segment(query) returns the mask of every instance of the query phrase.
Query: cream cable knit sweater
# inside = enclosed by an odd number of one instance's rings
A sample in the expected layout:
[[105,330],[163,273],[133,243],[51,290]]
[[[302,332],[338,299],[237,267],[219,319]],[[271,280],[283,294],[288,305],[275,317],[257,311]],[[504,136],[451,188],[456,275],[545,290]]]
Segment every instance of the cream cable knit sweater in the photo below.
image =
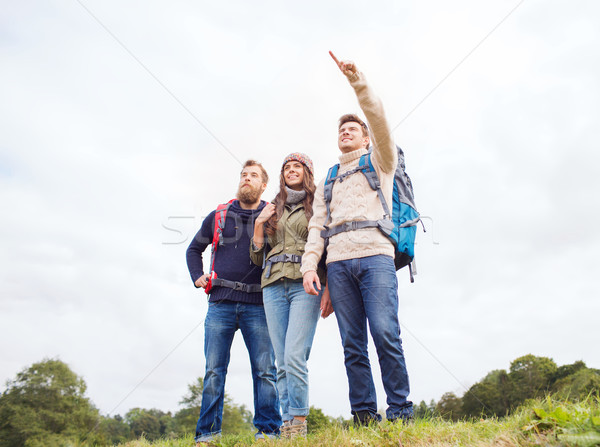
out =
[[[392,139],[381,101],[373,92],[362,73],[358,72],[348,78],[357,96],[360,106],[366,117],[370,130],[371,143],[374,148],[372,156],[372,163],[379,177],[383,192],[389,207],[391,208],[394,176],[397,163],[397,152]],[[354,220],[377,220],[383,218],[383,209],[376,192],[370,188],[364,175],[357,173],[346,177],[342,182],[336,181],[333,188],[333,197],[330,205],[331,213],[330,227]],[[327,263],[376,255],[394,256],[394,248],[391,241],[376,228],[368,228],[359,230],[344,232],[330,237],[327,252]],[[309,223],[309,233],[302,261],[301,274],[315,270],[324,250],[324,241],[320,236],[326,217],[326,208],[324,198],[324,178],[318,185],[313,206],[314,213]],[[339,157],[340,163],[338,175],[348,171],[357,166],[361,155],[367,153],[367,149],[361,149],[343,154]]]

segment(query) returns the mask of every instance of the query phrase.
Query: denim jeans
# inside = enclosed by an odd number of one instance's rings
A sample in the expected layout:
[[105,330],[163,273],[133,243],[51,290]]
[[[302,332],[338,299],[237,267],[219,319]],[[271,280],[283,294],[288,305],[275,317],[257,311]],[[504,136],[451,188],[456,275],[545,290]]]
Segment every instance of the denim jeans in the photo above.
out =
[[304,290],[302,281],[293,281],[285,279],[263,288],[263,299],[269,332],[274,349],[277,362],[277,384],[282,412],[283,421],[291,420],[295,416],[307,416],[309,412],[308,396],[309,392],[308,372],[307,363],[310,353],[320,312],[320,296],[309,295]]
[[258,434],[277,435],[282,422],[279,410],[279,401],[276,386],[276,370],[274,362],[274,354],[268,332],[263,305],[228,302],[210,303],[205,321],[205,347],[206,369],[200,414],[196,429],[195,441],[208,441],[218,436],[221,430],[223,412],[225,380],[230,357],[230,350],[235,332],[240,329],[250,357],[254,394],[254,416],[253,423],[258,430]]
[[349,394],[352,413],[360,411],[368,411],[373,414],[377,412],[377,399],[367,349],[368,338],[367,331],[367,322],[377,351],[388,407],[385,413],[388,419],[407,419],[413,415],[412,402],[408,401],[409,383],[400,334],[398,311],[397,278],[393,259],[388,256],[379,255],[333,262],[329,264],[327,272],[330,295],[337,320],[344,350],[346,370],[349,382]]

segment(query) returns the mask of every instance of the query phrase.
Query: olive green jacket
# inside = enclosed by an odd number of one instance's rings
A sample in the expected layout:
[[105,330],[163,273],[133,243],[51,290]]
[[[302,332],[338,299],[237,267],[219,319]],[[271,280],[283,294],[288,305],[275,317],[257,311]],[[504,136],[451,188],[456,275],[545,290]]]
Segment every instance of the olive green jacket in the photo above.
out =
[[[303,203],[301,202],[292,209],[289,205],[285,205],[282,217],[278,220],[277,231],[272,235],[265,234],[267,243],[269,248],[266,259],[276,255],[286,254],[297,255],[301,257],[304,253],[304,248],[308,234],[308,221],[305,214]],[[263,288],[285,278],[292,280],[302,280],[303,275],[300,271],[301,264],[292,262],[276,262],[271,265],[270,273],[268,278],[266,278],[268,268],[264,268],[261,280],[261,285]],[[250,246],[250,257],[253,263],[259,266],[263,266],[264,251],[265,245],[258,249],[252,240]],[[317,273],[323,285],[325,284],[325,275],[323,271],[319,269]]]

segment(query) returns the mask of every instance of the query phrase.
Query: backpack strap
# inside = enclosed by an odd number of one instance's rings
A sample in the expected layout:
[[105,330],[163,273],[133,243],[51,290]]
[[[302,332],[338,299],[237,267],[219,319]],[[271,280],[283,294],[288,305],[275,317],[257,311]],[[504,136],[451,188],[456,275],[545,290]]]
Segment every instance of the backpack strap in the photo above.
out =
[[[364,220],[362,221],[349,221],[333,227],[329,227],[326,233],[326,237],[331,237],[342,232],[351,231],[359,229],[375,227],[379,227],[378,221]],[[322,231],[321,236],[325,237],[324,235],[324,231]]]
[[223,231],[224,231],[226,215],[229,208],[235,199],[233,199],[228,202],[224,204],[219,204],[216,210],[214,220],[214,227],[212,243],[211,248],[211,272],[214,271],[214,266],[216,250],[218,246],[222,246],[224,244],[223,237]]
[[391,219],[391,215],[386,199],[385,199],[377,173],[374,168],[371,161],[371,152],[362,156],[359,161],[359,165],[369,184],[371,188],[377,192],[378,196],[383,208],[384,212],[383,219]]
[[412,283],[414,283],[414,277],[417,273],[416,264],[416,262],[414,258],[413,259],[408,265],[409,269],[410,281]]
[[[339,168],[339,164],[332,167],[329,171],[326,180],[324,189],[327,215],[323,230],[321,232],[321,237],[325,239],[325,244],[328,245],[328,239],[332,236],[343,232],[366,228],[378,227],[385,234],[389,236],[393,230],[393,224],[391,221],[391,214],[383,193],[378,176],[371,162],[371,152],[361,156],[357,167],[338,176],[336,175]],[[327,226],[331,218],[330,211],[330,203],[332,199],[332,191],[335,181],[339,179],[341,183],[348,176],[361,171],[365,176],[369,185],[372,190],[376,191],[384,212],[383,219],[375,221],[369,220],[351,221],[332,227]]]
[[219,278],[213,278],[212,281],[212,287],[218,286],[221,287],[225,287],[240,291],[247,293],[256,293],[262,290],[260,284],[248,284],[236,281],[232,281]]
[[328,224],[331,218],[330,208],[330,204],[332,199],[332,195],[333,188],[335,181],[339,180],[341,183],[347,177],[361,170],[365,169],[364,166],[358,166],[351,170],[339,175],[337,175],[340,165],[336,164],[329,169],[325,182],[324,187],[324,196],[326,207],[327,215],[323,226],[327,229],[328,228]]
[[271,256],[266,262],[266,267],[265,278],[269,279],[272,265],[276,263],[281,262],[301,263],[302,256],[293,254],[284,253],[279,255]]
[[330,205],[332,198],[332,194],[333,186],[337,177],[337,173],[340,165],[336,164],[329,169],[325,182],[324,187],[324,195],[326,207],[326,218],[324,224],[324,226],[326,229],[331,217],[330,210]]

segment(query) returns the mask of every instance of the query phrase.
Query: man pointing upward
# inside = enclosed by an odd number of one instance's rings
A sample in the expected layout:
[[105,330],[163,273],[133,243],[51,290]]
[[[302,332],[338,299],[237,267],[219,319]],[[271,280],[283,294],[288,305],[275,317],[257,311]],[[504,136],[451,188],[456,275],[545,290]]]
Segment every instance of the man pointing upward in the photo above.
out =
[[[333,186],[329,214],[326,207],[324,195],[324,179],[320,182],[315,193],[314,212],[309,224],[309,233],[302,261],[303,284],[307,293],[316,294],[321,287],[316,271],[320,259],[326,252],[327,272],[331,303],[336,314],[344,351],[345,365],[349,383],[349,397],[355,424],[365,424],[382,419],[377,413],[377,399],[367,349],[367,321],[377,352],[388,406],[386,416],[388,420],[410,420],[413,416],[412,402],[408,401],[409,383],[400,334],[398,315],[398,295],[393,243],[376,227],[355,228],[361,225],[342,225],[351,222],[378,221],[384,213],[378,194],[370,187],[364,175],[359,172],[349,173],[358,166],[360,157],[368,153],[369,142],[372,146],[371,161],[380,181],[383,194],[387,203],[392,203],[393,183],[398,157],[381,101],[374,93],[354,63],[349,61],[339,61],[331,51],[331,56],[354,90],[369,127],[356,114],[343,115],[338,122],[339,170]],[[343,229],[329,237],[327,245],[321,234],[325,224],[330,228],[338,227]]]

